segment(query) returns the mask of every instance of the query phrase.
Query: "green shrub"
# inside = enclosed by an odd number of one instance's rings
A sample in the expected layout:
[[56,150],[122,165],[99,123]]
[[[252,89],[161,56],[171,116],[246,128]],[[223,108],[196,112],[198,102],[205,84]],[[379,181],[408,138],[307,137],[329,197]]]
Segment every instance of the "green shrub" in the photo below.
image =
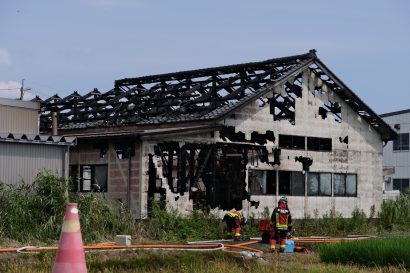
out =
[[[24,242],[35,240],[46,242],[57,240],[59,237],[67,203],[68,203],[67,194],[68,183],[64,179],[53,174],[44,172],[38,174],[34,183],[29,186],[23,182],[18,185],[7,185],[0,182],[0,236]],[[83,237],[85,241],[92,241],[101,239],[105,237],[112,237],[116,234],[125,232],[130,233],[133,231],[133,222],[128,212],[120,207],[112,204],[101,196],[93,194],[84,194],[78,195],[72,192],[69,197],[70,202],[78,203],[80,214],[80,221]]]
[[398,199],[394,201],[390,200],[383,202],[379,214],[380,221],[382,229],[390,230],[394,229],[405,230],[410,230],[410,191],[408,191],[400,195]]
[[159,202],[152,202],[152,212],[150,218],[139,222],[140,230],[144,230],[147,238],[152,240],[173,241],[181,241],[204,240],[218,239],[224,237],[224,226],[221,219],[206,210],[193,210],[190,214],[182,216],[175,208],[168,211],[160,206]]
[[264,219],[270,219],[271,215],[271,213],[268,207],[266,206],[263,208],[263,212],[261,214],[261,218]]
[[[50,173],[40,173],[32,185],[22,183],[13,186],[0,183],[0,238],[7,238],[27,242],[33,240],[48,242],[57,240],[60,233],[66,206],[68,201],[78,203],[80,214],[81,229],[85,242],[89,242],[113,238],[117,234],[131,234],[135,237],[153,240],[174,241],[213,240],[223,238],[225,234],[225,223],[208,209],[196,210],[187,215],[182,215],[176,210],[165,211],[163,203],[153,202],[153,208],[149,219],[140,220],[136,226],[129,212],[123,204],[105,199],[103,193],[79,193],[69,192],[67,200],[67,194],[70,183]],[[337,212],[329,212],[320,217],[316,210],[314,217],[298,221],[294,224],[296,236],[303,236],[316,235],[331,236],[358,233],[372,233],[376,232],[375,222],[370,220],[375,214],[374,206],[370,210],[370,218],[361,210],[357,209],[352,212],[351,218],[347,219]],[[410,193],[405,193],[396,201],[384,202],[379,213],[381,229],[389,229],[410,230]],[[252,237],[261,235],[258,229],[259,220],[255,215],[251,214],[246,225],[242,229],[242,235]],[[269,208],[265,207],[260,217],[269,219],[270,215]]]
[[98,241],[103,239],[107,239],[119,234],[133,234],[135,229],[134,226],[135,224],[128,209],[124,207],[121,203],[105,199],[102,195],[90,193],[74,195],[71,200],[77,203],[80,213],[80,221],[82,233],[85,241]]
[[350,218],[344,218],[341,213],[331,211],[326,213],[320,218],[315,214],[315,219],[309,218],[302,220],[297,221],[296,225],[296,229],[297,235],[302,236],[312,235],[324,236],[328,236],[345,235],[355,233],[372,233],[376,232],[376,227],[372,224],[363,211],[357,208],[353,210]]

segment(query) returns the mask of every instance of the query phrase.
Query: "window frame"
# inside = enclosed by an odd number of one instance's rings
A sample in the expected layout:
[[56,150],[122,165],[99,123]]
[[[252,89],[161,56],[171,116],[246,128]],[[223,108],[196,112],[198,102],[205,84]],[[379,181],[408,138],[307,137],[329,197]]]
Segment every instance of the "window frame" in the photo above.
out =
[[[108,164],[77,164],[73,165],[70,165],[70,168],[76,176],[71,175],[71,177],[76,179],[77,183],[76,187],[75,188],[76,192],[108,192],[108,182],[109,178],[108,173]],[[92,183],[93,181],[95,182],[96,178],[96,168],[105,167],[105,174],[102,175],[105,176],[105,180],[103,183]],[[85,175],[84,170],[85,166],[90,168],[90,177],[85,179],[84,176]],[[85,180],[89,181],[90,184],[89,189],[84,189],[84,184]],[[99,189],[95,187],[94,189],[92,185],[98,185]],[[78,168],[80,172],[79,173],[74,169],[76,169]]]
[[[248,184],[247,186],[249,194],[254,195],[262,195],[267,196],[272,195],[276,195],[276,186],[277,180],[276,182],[277,172],[274,170],[254,169],[248,169]],[[251,173],[253,173],[254,172],[262,172],[266,173],[263,176],[265,180],[262,186],[260,183],[262,190],[262,192],[256,192],[252,191],[251,178]],[[271,177],[273,181],[271,184],[273,184],[272,187],[268,187],[269,173],[272,173]],[[273,193],[269,192],[268,193],[268,189],[273,189]]]
[[[332,142],[332,138],[317,137],[307,136],[306,149],[309,151],[315,151],[330,152],[332,151],[332,147],[333,143]],[[312,147],[312,141],[318,141],[318,147]],[[320,148],[323,146],[327,147],[329,144],[324,142],[330,142],[330,148],[331,149]]]
[[[333,150],[333,138],[320,137],[308,136],[293,135],[279,134],[279,135],[278,147],[282,149],[297,150],[311,151],[330,152]],[[314,145],[312,142],[318,142]],[[302,143],[303,141],[303,145],[300,145]],[[321,148],[326,147],[328,148]]]
[[[305,188],[306,182],[306,174],[300,171],[293,171],[283,170],[279,170],[277,171],[278,181],[278,195],[297,196],[306,196],[306,192]],[[295,181],[293,180],[295,176],[295,173],[301,174],[302,180],[302,184],[303,194],[301,195],[294,195],[294,185]],[[283,173],[289,173],[290,180],[289,181],[289,192],[285,192],[281,191],[281,174],[285,174]]]
[[[408,178],[393,178],[393,190],[399,190],[401,194],[402,193],[404,192],[408,189],[410,189],[410,179]],[[395,185],[394,185],[396,181],[400,181],[400,189],[395,189]],[[403,181],[406,181],[408,185],[403,191]]]
[[[357,177],[358,177],[356,173],[333,173],[332,179],[333,183],[333,196],[338,197],[357,197],[358,195],[358,181]],[[338,175],[343,176],[344,180],[344,190],[343,194],[336,194],[336,190],[337,188],[335,184],[336,180],[335,176]],[[347,177],[350,176],[354,176],[355,178],[355,194],[346,194],[347,188]]]
[[[308,172],[307,175],[307,181],[306,179],[307,187],[306,196],[319,196],[330,197],[332,196],[333,188],[333,184],[332,173],[328,172]],[[322,194],[321,191],[321,174],[326,174],[330,175],[330,193],[328,194]],[[311,175],[316,175],[318,176],[318,180],[317,193],[315,194],[309,194],[309,176]]]
[[[278,147],[283,149],[298,150],[306,150],[306,137],[304,136],[293,135],[289,135],[279,134]],[[299,142],[300,141],[303,139],[303,147],[299,146],[295,147],[294,143],[296,138]],[[284,144],[288,142],[289,141],[284,141],[285,138],[289,138],[291,143],[289,144],[292,146],[286,145],[282,145]]]
[[[394,139],[393,142],[392,150],[395,151],[409,151],[410,149],[410,144],[409,133],[399,133],[397,139]],[[407,140],[406,139],[407,144],[403,144],[403,136],[406,136]]]

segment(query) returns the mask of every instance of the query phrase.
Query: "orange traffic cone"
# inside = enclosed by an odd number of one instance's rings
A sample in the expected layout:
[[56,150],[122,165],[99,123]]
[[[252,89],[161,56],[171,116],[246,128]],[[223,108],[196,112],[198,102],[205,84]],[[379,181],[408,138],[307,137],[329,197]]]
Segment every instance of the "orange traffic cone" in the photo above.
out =
[[80,229],[79,215],[76,203],[70,203],[67,207],[63,225],[56,257],[52,273],[87,273],[82,237]]

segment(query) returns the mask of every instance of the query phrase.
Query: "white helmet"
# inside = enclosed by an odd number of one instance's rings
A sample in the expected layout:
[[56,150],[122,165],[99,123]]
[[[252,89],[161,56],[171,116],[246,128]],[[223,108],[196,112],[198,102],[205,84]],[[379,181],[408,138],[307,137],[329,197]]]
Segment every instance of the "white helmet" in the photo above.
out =
[[285,196],[281,196],[279,200],[279,202],[282,202],[287,203],[288,201],[287,197]]

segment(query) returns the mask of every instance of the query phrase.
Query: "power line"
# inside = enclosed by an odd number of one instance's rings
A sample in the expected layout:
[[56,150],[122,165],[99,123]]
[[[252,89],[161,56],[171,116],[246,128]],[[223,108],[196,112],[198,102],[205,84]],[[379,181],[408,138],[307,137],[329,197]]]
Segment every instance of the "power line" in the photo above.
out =
[[[20,99],[27,93],[34,97],[37,95],[40,95],[45,98],[50,97],[50,96],[47,91],[42,92],[40,91],[36,88],[25,88],[24,84],[28,81],[26,79],[22,79],[22,83],[20,87],[16,87],[0,88],[0,92],[3,91],[13,91],[9,93],[17,96],[17,92],[20,91]],[[55,88],[37,82],[37,84],[50,88],[55,90]],[[31,80],[29,80],[29,82],[34,82]]]
[[[48,84],[40,83],[39,81],[35,80],[35,81],[31,79],[28,80],[28,81],[35,84],[35,85],[39,85],[45,87],[51,91],[52,89],[52,93],[58,93],[67,95],[71,93],[68,91],[64,91],[59,88],[57,88],[53,87]],[[33,84],[29,84],[32,86],[33,86]],[[43,91],[46,92],[48,91]]]
[[21,87],[17,87],[15,88],[0,88],[0,90],[5,90],[3,91],[10,90],[19,90],[20,88]]

